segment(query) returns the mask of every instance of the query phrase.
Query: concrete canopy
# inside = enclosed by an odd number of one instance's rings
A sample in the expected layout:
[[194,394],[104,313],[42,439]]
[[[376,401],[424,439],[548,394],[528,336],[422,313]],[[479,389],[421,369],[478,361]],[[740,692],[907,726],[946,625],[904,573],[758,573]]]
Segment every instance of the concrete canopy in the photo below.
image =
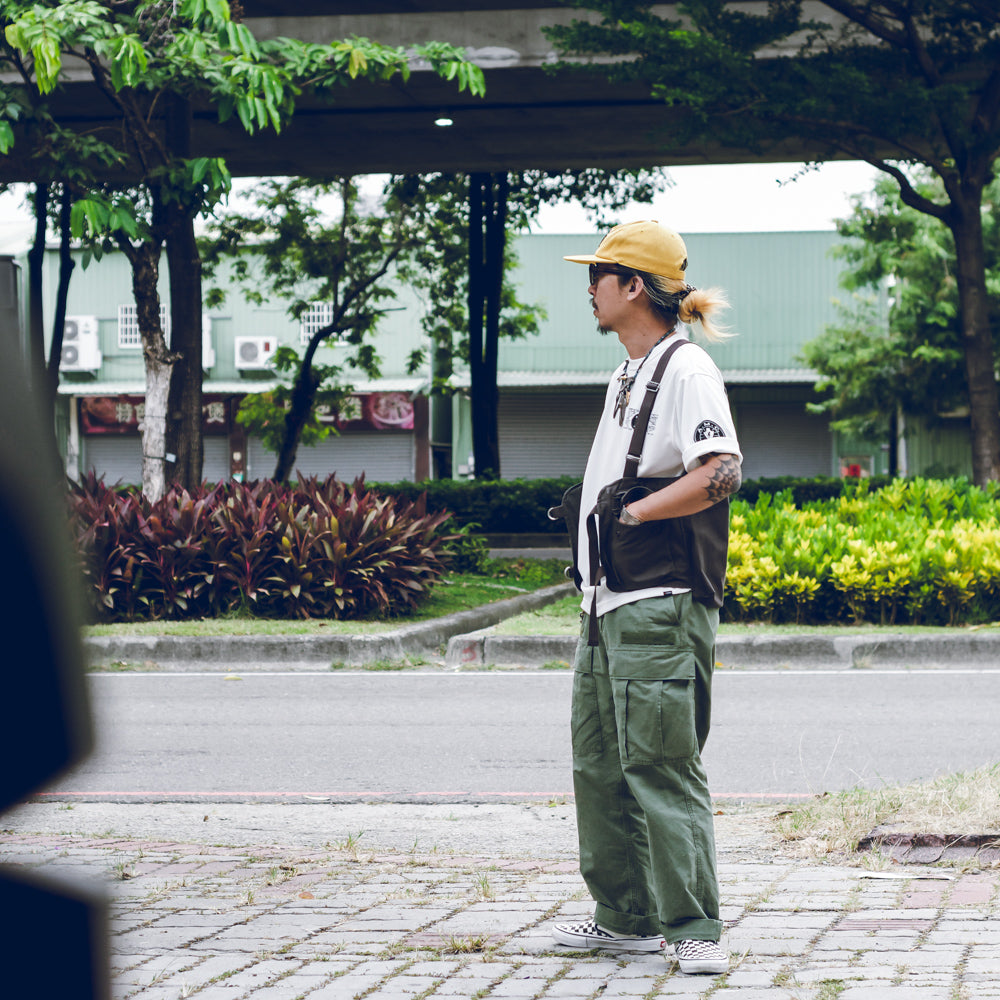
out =
[[[738,152],[705,147],[679,148],[670,144],[670,111],[640,86],[611,85],[601,73],[552,75],[544,67],[556,57],[541,27],[588,15],[542,0],[520,0],[517,7],[493,0],[470,5],[459,0],[309,0],[295,4],[270,0],[243,0],[244,20],[258,38],[293,37],[325,43],[355,35],[402,47],[433,40],[461,45],[486,74],[487,90],[484,99],[459,93],[456,86],[417,66],[406,83],[397,80],[383,84],[353,83],[341,89],[334,104],[302,98],[291,125],[278,136],[266,132],[248,137],[236,121],[220,126],[211,107],[195,109],[191,155],[224,156],[235,176],[299,175],[320,176],[354,173],[609,168],[740,161]],[[53,95],[52,105],[61,121],[82,130],[113,130],[118,117],[104,96],[82,76]],[[31,180],[16,148],[0,162],[1,180]],[[787,144],[751,158],[781,161],[809,159],[809,150]],[[443,117],[454,123],[446,128],[434,123]]]

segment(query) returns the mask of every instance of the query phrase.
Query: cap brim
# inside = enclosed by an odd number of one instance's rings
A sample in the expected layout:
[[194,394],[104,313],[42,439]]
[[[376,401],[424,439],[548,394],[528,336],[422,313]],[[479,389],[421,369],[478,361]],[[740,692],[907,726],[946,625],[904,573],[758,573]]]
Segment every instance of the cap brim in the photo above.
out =
[[607,258],[600,257],[593,254],[585,255],[564,256],[564,260],[577,263],[588,264],[602,263],[607,264],[613,264],[617,262]]

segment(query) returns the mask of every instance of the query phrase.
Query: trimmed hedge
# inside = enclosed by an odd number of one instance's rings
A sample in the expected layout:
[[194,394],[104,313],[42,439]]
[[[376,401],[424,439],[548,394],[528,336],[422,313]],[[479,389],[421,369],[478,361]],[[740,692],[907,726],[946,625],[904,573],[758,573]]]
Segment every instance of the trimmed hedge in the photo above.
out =
[[[383,494],[411,501],[425,495],[428,511],[450,510],[459,525],[474,524],[483,534],[544,533],[563,536],[563,521],[552,522],[547,517],[547,509],[558,504],[564,491],[577,482],[577,478],[565,476],[551,479],[482,481],[474,480],[439,480],[419,482],[375,483],[370,485]],[[870,493],[894,482],[887,477],[858,480],[823,477],[805,479],[793,477],[778,477],[746,481],[737,496],[753,504],[762,494],[773,495],[780,493],[790,495],[796,505],[848,495],[860,489]]]
[[[733,501],[725,618],[732,620],[816,624],[842,622],[957,624],[1000,620],[1000,486],[982,490],[963,478],[941,480],[876,478],[860,480],[831,478],[799,479],[784,477],[745,482]],[[446,506],[455,512],[456,521],[484,533],[546,532],[565,538],[562,522],[548,522],[545,513],[575,480],[565,477],[549,480],[480,482],[472,481],[381,485],[384,492],[406,498],[426,489],[428,509]]]
[[733,501],[725,615],[734,620],[810,623],[875,621],[880,623],[950,624],[987,622],[1000,619],[1000,503],[997,489],[981,490],[963,479],[941,480],[896,480],[877,490],[869,490],[864,482],[832,499],[812,501],[797,507],[791,490],[774,495],[762,492],[754,504],[739,498]]
[[563,493],[577,481],[571,476],[549,479],[525,480],[436,480],[420,482],[376,483],[371,485],[384,495],[411,501],[419,496],[425,496],[428,512],[450,510],[458,525],[473,525],[484,534],[531,533],[548,533],[561,536],[566,532],[562,521],[555,522],[548,519],[547,510],[558,503]]
[[136,488],[111,489],[93,475],[80,484],[69,484],[69,524],[92,616],[98,622],[215,617],[244,608],[259,617],[279,618],[302,617],[352,618],[403,614],[417,605],[449,565],[449,544],[464,540],[451,529],[448,511],[428,514],[420,497],[411,502],[382,497],[359,480],[349,486],[331,477],[325,480],[307,479],[292,487],[264,480],[245,485],[233,482],[189,492],[175,488],[153,505]]

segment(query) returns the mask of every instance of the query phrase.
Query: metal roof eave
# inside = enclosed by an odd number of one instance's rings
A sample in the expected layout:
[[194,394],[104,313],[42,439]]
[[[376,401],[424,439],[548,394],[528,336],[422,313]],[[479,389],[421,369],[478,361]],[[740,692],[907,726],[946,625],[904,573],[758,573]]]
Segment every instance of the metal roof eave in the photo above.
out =
[[[502,388],[581,387],[606,386],[609,378],[608,371],[566,372],[507,371],[498,373],[498,386]],[[797,368],[776,369],[722,369],[723,378],[727,385],[784,384],[813,384],[819,379],[818,374],[812,370]],[[467,388],[469,382],[465,379],[454,379],[455,387]]]
[[[74,396],[109,396],[124,395],[145,396],[145,382],[137,380],[107,380],[88,382],[71,382],[61,381],[58,389],[59,395]],[[407,378],[389,378],[353,383],[353,392],[360,394],[390,392],[422,393],[428,391],[427,379],[423,377]],[[258,381],[226,380],[211,381],[207,379],[203,384],[203,392],[207,394],[244,394],[274,390],[280,382],[272,379]]]

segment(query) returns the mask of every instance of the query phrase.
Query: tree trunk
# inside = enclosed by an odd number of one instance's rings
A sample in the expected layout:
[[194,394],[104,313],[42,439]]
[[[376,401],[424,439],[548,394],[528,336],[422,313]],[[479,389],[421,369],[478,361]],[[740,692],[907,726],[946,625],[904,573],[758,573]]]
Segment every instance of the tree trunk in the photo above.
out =
[[949,221],[955,242],[962,339],[970,409],[973,478],[976,485],[985,486],[988,482],[1000,480],[1000,399],[996,380],[993,337],[989,319],[989,305],[985,279],[985,260],[983,231],[980,211],[982,188],[976,191],[963,190],[964,198],[959,202],[953,196],[952,203],[956,210]]
[[495,479],[500,477],[497,373],[500,309],[503,274],[508,183],[507,174],[470,174],[468,315],[473,445],[476,478]]
[[279,482],[287,482],[292,474],[302,430],[312,410],[318,388],[319,382],[312,369],[313,360],[319,344],[326,337],[318,334],[312,337],[303,357],[293,385],[289,409],[285,417],[285,429],[273,478]]
[[[166,249],[169,275],[171,326],[171,350],[178,356],[170,381],[166,450],[168,476],[189,490],[202,482],[203,454],[202,418],[203,354],[201,263],[194,232],[194,214],[189,206],[175,200],[162,207],[166,233]],[[189,101],[171,94],[167,100],[166,129],[169,148],[176,157],[190,157],[191,110]]]
[[68,185],[63,184],[60,207],[60,238],[59,271],[47,373],[47,381],[50,404],[54,407],[56,402],[60,378],[59,369],[61,358],[70,282],[75,265],[72,253],[70,223],[73,200]]
[[146,389],[143,419],[141,424],[142,442],[142,482],[143,492],[150,503],[159,500],[166,491],[165,461],[166,433],[166,418],[172,369],[176,359],[168,350],[160,321],[159,310],[160,303],[157,285],[159,269],[160,244],[153,242],[133,248],[131,256],[133,293],[136,305],[138,325],[142,341],[146,376]]
[[26,359],[32,385],[40,389],[45,383],[43,379],[45,351],[44,345],[43,281],[49,184],[38,182],[35,186],[34,198],[35,228],[34,242],[28,253],[28,355]]
[[193,218],[173,204],[168,210],[180,213],[168,222],[166,249],[169,273],[171,316],[171,351],[177,355],[170,382],[166,450],[168,457],[167,472],[171,479],[189,490],[197,487],[202,482],[203,450],[202,424],[203,342],[201,299],[201,264],[194,233]]

